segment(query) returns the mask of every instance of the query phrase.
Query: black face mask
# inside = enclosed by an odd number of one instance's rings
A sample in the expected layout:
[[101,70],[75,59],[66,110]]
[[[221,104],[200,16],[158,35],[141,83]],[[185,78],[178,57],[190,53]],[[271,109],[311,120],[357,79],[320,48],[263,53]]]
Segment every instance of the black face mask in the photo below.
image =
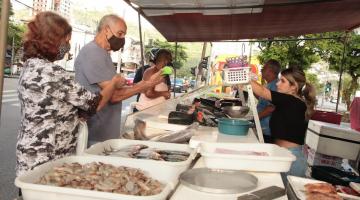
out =
[[119,38],[114,35],[112,37],[108,39],[108,41],[110,45],[111,50],[116,51],[117,51],[122,48],[124,47],[125,42],[125,38]]

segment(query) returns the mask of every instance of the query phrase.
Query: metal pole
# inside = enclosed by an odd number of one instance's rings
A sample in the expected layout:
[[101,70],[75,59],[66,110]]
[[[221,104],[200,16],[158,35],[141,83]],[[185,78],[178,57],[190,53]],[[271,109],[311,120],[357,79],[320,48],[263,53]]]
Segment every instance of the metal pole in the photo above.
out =
[[345,54],[346,48],[348,37],[348,32],[346,32],[345,37],[345,39],[343,45],[343,50],[342,59],[340,67],[340,75],[339,79],[338,90],[336,106],[336,112],[338,112],[338,107],[340,98],[340,94],[342,81],[343,68],[345,60]]
[[[210,75],[212,72],[211,73],[212,69],[211,71],[213,64],[213,62],[211,62],[209,66],[208,64],[207,76],[205,85],[206,83],[206,85],[210,85],[210,79],[211,75]],[[210,62],[211,57],[213,54],[213,45],[214,44],[210,43],[210,56],[208,62]],[[215,62],[215,59],[214,60]]]
[[[203,71],[204,71],[200,63],[198,66],[198,73],[196,75],[196,84],[197,86],[201,85],[201,79],[203,75]],[[203,45],[201,57],[200,62],[201,63],[204,57],[205,57],[207,45],[207,42],[204,42]],[[200,77],[199,75],[200,73]]]
[[140,42],[141,56],[141,60],[140,65],[143,66],[144,66],[144,55],[142,36],[142,31],[141,20],[141,16],[139,10],[138,11],[138,16],[139,32]]
[[[173,89],[174,99],[175,97],[175,92],[176,78],[176,68],[174,64],[174,78]],[[175,62],[173,63],[176,63],[177,59],[177,50],[178,46],[176,41],[175,43],[175,57],[174,58]]]
[[[14,66],[15,52],[15,38],[13,35],[12,40],[12,48],[11,63],[10,67],[12,70],[13,64]],[[12,71],[11,69],[11,75],[12,73],[13,69]]]
[[[10,0],[2,0],[1,10],[0,29],[0,103],[2,102],[3,89],[4,73],[4,69],[5,61],[6,63],[5,57],[7,42],[8,20],[9,22],[9,12]],[[0,104],[0,117],[1,119],[1,108],[2,104]]]

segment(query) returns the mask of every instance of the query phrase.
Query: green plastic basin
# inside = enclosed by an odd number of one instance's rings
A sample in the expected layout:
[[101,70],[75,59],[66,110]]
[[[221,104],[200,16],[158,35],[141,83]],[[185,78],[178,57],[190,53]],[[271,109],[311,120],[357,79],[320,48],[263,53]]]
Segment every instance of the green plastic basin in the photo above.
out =
[[249,131],[250,124],[248,121],[239,119],[221,118],[218,122],[218,129],[220,133],[232,135],[244,136],[248,134],[248,129]]

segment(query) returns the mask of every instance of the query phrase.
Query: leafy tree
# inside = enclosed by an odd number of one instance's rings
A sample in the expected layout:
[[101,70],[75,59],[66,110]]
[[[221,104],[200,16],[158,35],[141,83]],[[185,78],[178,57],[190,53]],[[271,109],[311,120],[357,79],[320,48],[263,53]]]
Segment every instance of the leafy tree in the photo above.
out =
[[[342,65],[342,61],[344,46],[344,41],[347,40],[347,46],[345,49],[345,56],[343,66],[343,72],[349,74],[351,78],[350,84],[343,84],[342,89],[342,94],[348,109],[351,103],[351,97],[359,87],[360,67],[360,36],[354,32],[349,32],[346,38],[343,32],[328,32],[326,33],[305,35],[306,38],[317,38],[321,37],[340,38],[338,39],[324,40],[292,41],[274,41],[260,42],[259,45],[261,52],[258,57],[261,63],[265,62],[269,59],[276,59],[281,63],[283,67],[288,66],[298,66],[303,69],[307,69],[313,63],[318,61],[321,59],[329,63],[329,69],[334,70],[339,72]],[[290,37],[290,39],[302,38],[303,36],[298,37]],[[278,39],[287,39],[285,38],[275,38]]]
[[22,45],[22,41],[23,35],[25,31],[26,28],[25,25],[21,24],[17,24],[11,21],[9,23],[8,32],[7,41],[8,45],[12,45],[12,41],[14,37],[14,44],[15,54],[20,49]]
[[342,87],[342,94],[348,109],[351,103],[351,97],[356,91],[359,87],[360,67],[360,36],[354,32],[350,32],[346,35],[340,32],[327,32],[329,33],[315,34],[312,36],[317,37],[338,37],[341,39],[331,40],[323,40],[311,43],[313,47],[321,57],[323,59],[329,63],[329,68],[336,71],[340,72],[340,67],[342,66],[342,62],[344,46],[344,41],[347,40],[346,45],[343,64],[343,72],[347,73],[351,77],[351,81],[345,85],[345,81],[343,82]]
[[[11,18],[14,14],[13,9],[12,11],[12,6],[10,3],[9,17],[10,19],[8,25],[7,43],[11,48],[12,44],[14,38],[14,44],[15,55],[22,45],[22,38],[25,31],[25,26],[22,24],[15,23]],[[1,11],[2,0],[0,0],[0,13]]]
[[[263,64],[270,59],[274,59],[278,60],[283,68],[287,66],[295,66],[300,68],[304,70],[310,67],[311,64],[319,61],[319,56],[317,56],[315,51],[310,47],[308,46],[306,42],[300,40],[298,41],[272,41],[260,42],[258,45],[261,51],[258,56],[259,62]],[[289,38],[274,38],[277,39],[301,39],[301,37],[291,37]]]
[[187,60],[188,56],[186,52],[186,47],[180,44],[177,45],[177,54],[176,58],[177,60],[175,62],[175,45],[174,43],[170,43],[166,41],[155,40],[152,46],[146,46],[145,49],[145,54],[148,54],[152,47],[153,48],[161,48],[169,50],[172,54],[173,58],[173,63],[175,68],[177,69],[181,69],[181,68]]
[[316,74],[305,72],[307,81],[313,85],[315,87],[317,94],[321,94],[324,89],[324,84],[322,84],[320,83],[318,78]]

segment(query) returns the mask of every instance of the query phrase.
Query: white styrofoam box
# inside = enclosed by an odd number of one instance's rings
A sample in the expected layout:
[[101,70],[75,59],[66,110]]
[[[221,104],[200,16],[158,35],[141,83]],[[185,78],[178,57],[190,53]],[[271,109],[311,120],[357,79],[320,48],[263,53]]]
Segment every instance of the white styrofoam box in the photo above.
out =
[[[24,200],[116,200],[120,199],[125,200],[165,200],[167,196],[173,188],[173,184],[169,182],[167,177],[162,173],[163,166],[152,163],[142,163],[134,162],[131,160],[113,160],[106,157],[97,157],[75,156],[71,156],[48,162],[37,167],[33,170],[25,173],[15,179],[15,185],[21,189]],[[115,166],[123,166],[141,169],[149,176],[157,180],[166,185],[162,191],[162,192],[156,195],[146,196],[142,196],[128,195],[105,192],[87,190],[70,188],[36,184],[35,182],[39,180],[47,172],[55,166],[60,166],[65,163],[72,163],[77,162],[83,164],[94,162],[101,162],[107,164],[111,164]]]
[[309,145],[304,145],[303,152],[308,164],[311,166],[328,166],[340,169],[342,168],[343,159],[335,156],[331,156],[319,153],[318,153],[313,149],[308,146]]
[[327,155],[339,157],[352,160],[356,160],[357,157],[360,151],[360,133],[348,127],[339,125],[322,122],[318,121],[310,120],[308,126],[306,134],[305,142],[309,147],[313,149],[317,152]]
[[[249,144],[229,143],[201,143],[200,146],[200,153],[204,158],[205,166],[209,168],[222,169],[245,170],[250,171],[273,172],[285,172],[289,171],[292,162],[296,160],[296,158],[290,151],[286,149],[273,144],[247,143]],[[227,150],[242,151],[265,152],[269,155],[266,156],[254,155],[242,155],[219,153],[215,152],[218,148]]]
[[[176,184],[181,173],[185,171],[190,167],[191,161],[195,158],[196,154],[195,150],[190,148],[188,145],[182,144],[167,143],[150,141],[133,140],[123,139],[112,139],[93,145],[83,153],[84,156],[97,156],[106,157],[107,159],[118,160],[116,159],[125,160],[139,161],[141,165],[147,165],[147,163],[153,163],[157,165],[162,166],[162,175],[168,178],[166,179],[171,181]],[[162,161],[146,159],[126,158],[115,156],[103,156],[102,153],[105,148],[108,149],[111,147],[115,149],[120,149],[126,147],[130,145],[135,145],[140,144],[146,145],[150,148],[154,148],[162,150],[169,150],[184,151],[190,153],[189,157],[186,161],[176,162]]]

